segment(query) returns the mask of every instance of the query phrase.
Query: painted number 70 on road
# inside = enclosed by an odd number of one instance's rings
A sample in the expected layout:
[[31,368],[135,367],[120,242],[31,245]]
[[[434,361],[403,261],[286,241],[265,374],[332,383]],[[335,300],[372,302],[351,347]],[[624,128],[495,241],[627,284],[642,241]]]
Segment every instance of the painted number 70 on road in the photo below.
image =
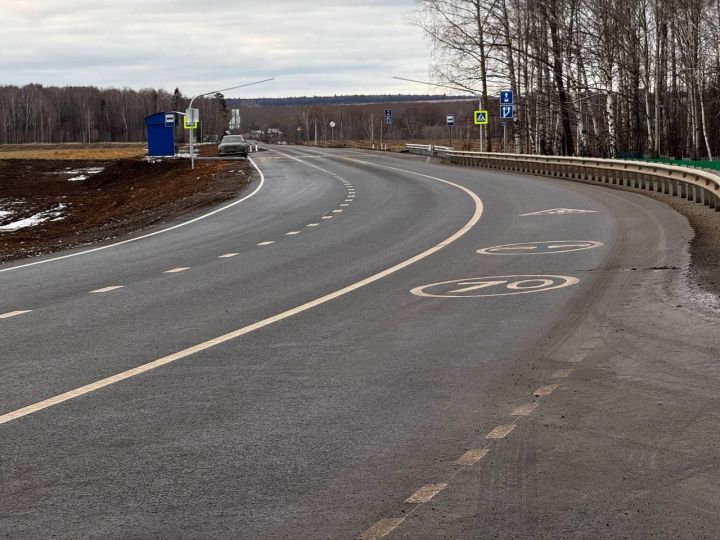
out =
[[580,279],[569,276],[547,275],[508,275],[461,279],[441,282],[413,288],[410,292],[415,295],[422,297],[469,298],[503,296],[544,292],[578,284]]

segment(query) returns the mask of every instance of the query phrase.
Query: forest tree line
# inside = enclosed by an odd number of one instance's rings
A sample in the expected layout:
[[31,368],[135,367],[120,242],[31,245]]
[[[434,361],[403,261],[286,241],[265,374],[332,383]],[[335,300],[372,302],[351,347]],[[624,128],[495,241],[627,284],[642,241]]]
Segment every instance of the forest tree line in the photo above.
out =
[[[88,142],[125,142],[144,141],[146,137],[144,121],[145,116],[162,111],[185,111],[190,100],[177,89],[172,93],[163,90],[101,89],[90,86],[47,87],[37,84],[21,86],[0,86],[0,144]],[[227,107],[221,93],[213,96],[196,99],[193,106],[199,108],[202,130],[208,133],[222,133],[227,127]]]
[[[712,157],[720,153],[720,10],[720,0],[416,0],[415,24],[423,28],[435,46],[432,70],[434,81],[478,94],[492,113],[496,110],[498,90],[509,88],[514,90],[513,146],[516,152],[546,154],[590,155],[612,157],[630,155]],[[486,138],[488,152],[498,142]]]

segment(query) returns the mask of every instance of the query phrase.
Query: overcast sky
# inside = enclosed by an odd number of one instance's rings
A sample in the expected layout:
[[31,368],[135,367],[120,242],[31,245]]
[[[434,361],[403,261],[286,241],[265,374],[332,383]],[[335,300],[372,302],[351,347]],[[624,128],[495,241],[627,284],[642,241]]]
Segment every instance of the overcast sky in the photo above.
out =
[[392,80],[392,75],[426,79],[432,50],[422,31],[409,22],[413,12],[413,0],[56,0],[0,0],[3,28],[0,52],[0,84],[93,85],[102,87],[163,88],[171,91],[177,86],[187,95],[271,77],[276,81],[225,94],[229,97],[272,97],[366,93],[415,93],[436,92],[426,86]]

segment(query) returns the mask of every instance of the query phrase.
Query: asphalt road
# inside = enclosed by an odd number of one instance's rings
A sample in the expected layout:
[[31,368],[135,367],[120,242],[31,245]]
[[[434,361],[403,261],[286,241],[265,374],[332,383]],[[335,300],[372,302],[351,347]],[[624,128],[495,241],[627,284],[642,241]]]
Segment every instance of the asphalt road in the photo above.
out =
[[572,538],[717,537],[720,533],[718,402],[720,336],[716,318],[697,311],[703,297],[683,281],[690,230],[681,215],[642,195],[576,183],[447,166],[425,158],[343,150],[276,147],[253,158],[261,171],[236,205],[182,227],[107,249],[0,265],[0,536],[11,538],[59,537],[408,538]]

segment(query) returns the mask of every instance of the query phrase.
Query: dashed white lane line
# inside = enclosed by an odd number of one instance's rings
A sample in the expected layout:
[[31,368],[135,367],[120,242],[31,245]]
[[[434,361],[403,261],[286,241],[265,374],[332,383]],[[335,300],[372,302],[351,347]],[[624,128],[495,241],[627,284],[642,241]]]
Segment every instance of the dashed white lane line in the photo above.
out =
[[350,205],[346,203],[342,203],[344,204],[340,204],[340,207],[347,207]]
[[552,374],[552,378],[565,378],[569,376],[572,372],[574,368],[563,368],[557,370]]
[[300,234],[300,231],[290,231],[286,233],[286,236],[291,236],[295,235]]
[[125,287],[121,285],[117,285],[115,286],[110,286],[90,291],[90,294],[97,293],[104,293],[119,289]]
[[533,395],[539,397],[543,396],[547,396],[553,393],[555,389],[560,385],[557,384],[549,384],[551,385],[546,385],[539,388],[533,393]]
[[512,432],[515,427],[515,424],[503,424],[505,425],[500,425],[494,428],[486,436],[486,438],[493,439],[500,439],[505,438],[508,434]]
[[344,210],[340,209],[336,209],[331,212],[335,213],[340,213]]
[[13,311],[2,314],[0,314],[0,319],[5,319],[17,316],[23,314],[31,312],[33,310],[15,310],[17,311]]
[[257,244],[257,246],[266,246],[274,243],[276,241],[265,241]]
[[436,177],[403,169],[363,162],[370,166],[396,170],[412,175],[437,181],[455,188],[463,192],[473,200],[474,210],[468,221],[459,229],[443,241],[407,259],[358,281],[293,308],[219,336],[111,376],[0,415],[0,425],[54,406],[159,368],[215,347],[304,312],[360,289],[408,267],[434,254],[463,237],[478,223],[483,213],[483,203],[477,194],[462,185]]
[[359,535],[359,540],[380,540],[388,535],[401,524],[402,524],[406,517],[400,517],[398,518],[384,518],[380,520],[368,529]]
[[218,258],[230,258],[239,255],[239,253],[233,252],[231,253],[227,253],[219,256]]
[[469,466],[474,464],[484,457],[489,451],[486,447],[481,449],[471,449],[466,452],[459,458],[455,462],[455,464],[465,466]]
[[319,223],[311,223],[306,225],[308,227],[315,227],[319,225]]
[[191,268],[192,267],[178,267],[168,270],[167,270],[162,273],[177,273],[185,271]]
[[537,402],[528,403],[518,406],[510,415],[517,416],[528,416],[538,407],[539,403]]
[[254,191],[238,200],[210,212],[189,220],[170,227],[132,238],[106,245],[78,252],[15,266],[7,268],[0,269],[0,273],[14,271],[20,269],[48,263],[88,254],[148,238],[181,228],[217,214],[235,206],[249,199],[258,193],[263,187],[265,182],[265,178],[263,173],[252,158],[247,159],[258,172],[260,176],[260,182]]
[[321,220],[322,219],[331,219],[334,217],[332,216],[322,216]]
[[436,484],[429,484],[422,487],[405,500],[406,503],[415,504],[422,504],[429,501],[447,487],[447,483],[440,483]]

